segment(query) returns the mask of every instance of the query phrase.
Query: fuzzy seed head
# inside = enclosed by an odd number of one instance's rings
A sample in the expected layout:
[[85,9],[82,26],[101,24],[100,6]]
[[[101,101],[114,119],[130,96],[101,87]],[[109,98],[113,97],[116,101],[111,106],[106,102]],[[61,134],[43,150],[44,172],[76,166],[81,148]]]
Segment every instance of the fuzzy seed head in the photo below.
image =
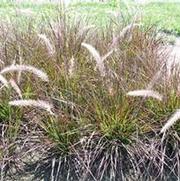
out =
[[119,35],[113,38],[113,40],[111,46],[112,48],[116,47],[119,40],[124,39],[127,34],[128,34],[128,37],[130,37],[130,33],[131,33],[133,29],[141,25],[139,24],[134,24],[136,23],[132,24],[132,23],[123,28]]
[[51,57],[55,52],[55,51],[53,47],[53,46],[50,41],[45,34],[38,34],[38,36],[44,43],[45,44],[48,51],[48,53]]
[[106,75],[105,66],[99,52],[91,45],[90,44],[82,43],[82,46],[86,48],[91,54],[94,58],[96,62],[96,65],[102,77],[104,77]]
[[86,43],[82,43],[82,46],[86,48],[91,54],[94,58],[96,60],[97,64],[101,62],[101,57],[99,52],[91,45]]
[[163,98],[164,97],[157,92],[152,90],[133,90],[135,91],[131,91],[126,94],[129,96],[135,96],[146,97],[150,97],[160,100],[161,102]]
[[174,125],[180,118],[180,109],[177,109],[175,113],[174,113],[163,127],[161,130],[161,133],[163,133],[170,129],[170,127]]
[[72,77],[74,73],[75,67],[75,60],[73,56],[70,60],[69,65],[69,71],[68,69],[69,73],[69,76]]
[[4,86],[8,88],[9,86],[8,87],[8,82],[4,76],[0,74],[0,81]]
[[3,74],[16,71],[18,72],[25,71],[32,73],[43,80],[44,81],[49,81],[48,78],[47,74],[44,72],[32,66],[28,65],[13,65],[5,67],[3,70],[2,69],[0,73]]
[[53,106],[47,102],[42,100],[34,100],[28,99],[30,100],[17,100],[11,101],[10,100],[9,105],[13,106],[24,107],[35,107],[46,110],[48,112],[53,115],[55,114],[52,112],[52,110]]

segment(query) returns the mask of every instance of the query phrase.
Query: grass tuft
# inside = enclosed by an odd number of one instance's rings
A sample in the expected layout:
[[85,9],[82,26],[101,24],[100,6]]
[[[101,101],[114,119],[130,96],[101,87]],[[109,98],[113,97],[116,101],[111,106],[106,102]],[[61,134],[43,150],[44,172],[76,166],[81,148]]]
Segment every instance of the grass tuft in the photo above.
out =
[[[141,180],[167,180],[172,176],[173,180],[179,177],[179,122],[174,118],[163,130],[169,130],[165,136],[161,134],[163,125],[175,110],[179,110],[180,104],[178,83],[179,69],[170,74],[166,68],[167,52],[162,45],[162,40],[156,37],[156,32],[151,28],[140,27],[138,22],[129,25],[117,22],[117,26],[108,27],[100,29],[93,28],[86,20],[73,19],[67,14],[60,12],[59,16],[50,20],[46,20],[46,24],[34,29],[30,22],[28,29],[20,29],[11,24],[9,29],[5,25],[1,27],[0,42],[5,42],[0,49],[0,59],[5,63],[0,66],[0,72],[3,76],[1,83],[11,85],[15,92],[10,89],[1,89],[0,96],[2,103],[0,114],[0,128],[1,134],[0,141],[1,145],[0,149],[1,165],[1,180],[8,176],[13,176],[12,168],[20,169],[20,173],[31,173],[35,170],[34,176],[36,180],[45,178],[49,180],[126,180],[130,179]],[[139,97],[155,98],[153,99],[143,99]],[[168,127],[176,122],[172,129]],[[139,96],[135,99],[128,96]],[[42,81],[35,80],[38,76]],[[29,73],[35,75],[30,78]],[[41,67],[41,71],[35,67]]]

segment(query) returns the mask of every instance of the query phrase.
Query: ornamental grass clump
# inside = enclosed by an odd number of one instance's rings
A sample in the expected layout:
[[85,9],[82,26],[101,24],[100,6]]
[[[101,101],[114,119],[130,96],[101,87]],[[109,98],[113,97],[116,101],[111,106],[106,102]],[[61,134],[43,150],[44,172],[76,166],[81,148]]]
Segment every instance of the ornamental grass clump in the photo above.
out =
[[[167,59],[165,51],[160,40],[155,37],[152,28],[142,28],[138,25],[131,23],[127,26],[118,23],[100,30],[92,27],[87,22],[84,26],[79,18],[73,21],[68,15],[60,14],[58,18],[48,22],[43,28],[34,30],[31,26],[23,33],[14,27],[12,32],[6,37],[0,35],[0,42],[5,42],[6,46],[0,48],[0,58],[5,63],[1,65],[2,84],[12,87],[17,95],[14,95],[8,87],[0,91],[0,97],[4,102],[0,111],[0,130],[3,137],[0,137],[0,142],[5,143],[6,138],[15,138],[15,144],[9,155],[3,150],[10,150],[12,140],[7,142],[6,149],[0,149],[3,162],[13,157],[15,162],[8,162],[6,169],[2,168],[2,173],[6,170],[9,175],[13,176],[9,169],[17,165],[21,173],[33,173],[35,179],[60,180],[83,180],[87,181],[94,180],[126,180],[130,179],[141,180],[166,180],[170,178],[177,179],[179,175],[179,143],[178,138],[179,134],[178,117],[171,119],[171,115],[180,108],[180,101],[178,93],[178,72],[167,79],[164,63]],[[13,136],[6,132],[6,127],[10,130],[14,128],[14,123],[16,125]],[[170,117],[170,122],[165,123]],[[162,135],[165,131],[167,134]]]

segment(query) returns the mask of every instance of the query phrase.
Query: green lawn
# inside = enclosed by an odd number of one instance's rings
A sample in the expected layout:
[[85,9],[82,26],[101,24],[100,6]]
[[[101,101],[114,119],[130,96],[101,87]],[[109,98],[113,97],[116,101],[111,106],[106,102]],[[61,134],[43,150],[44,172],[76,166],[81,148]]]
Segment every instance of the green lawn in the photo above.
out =
[[155,24],[161,29],[166,32],[173,33],[180,35],[180,3],[152,3],[144,7],[144,21],[147,23],[151,24]]
[[[130,13],[131,11],[132,13],[131,8],[133,9],[134,7],[134,11],[139,11],[139,14],[143,14],[142,19],[144,24],[149,25],[155,25],[160,29],[166,32],[167,32],[180,35],[180,12],[179,14],[180,7],[180,3],[151,3],[146,5],[142,5],[140,6],[130,3]],[[96,19],[100,20],[102,25],[106,19],[107,20],[109,15],[111,11],[118,11],[124,15],[127,13],[127,8],[121,3],[117,8],[114,3],[107,3],[103,4],[93,3],[81,3],[76,5],[75,5],[77,12],[88,15],[93,18],[96,17]]]
[[[180,3],[152,3],[145,5],[141,6],[130,3],[129,5],[130,9],[129,11],[132,12],[133,7],[136,12],[137,8],[140,14],[144,15],[142,19],[144,24],[149,25],[149,24],[154,25],[166,32],[177,34],[180,35],[180,12],[179,14],[180,7]],[[77,16],[86,17],[92,22],[100,26],[105,25],[112,20],[112,12],[119,12],[125,17],[127,13],[127,8],[122,2],[118,7],[113,1],[108,3],[98,3],[94,2],[90,3],[80,3],[72,4],[69,9],[69,13]],[[27,10],[27,12],[31,10],[33,12],[33,16],[30,16],[30,18],[34,17],[38,23],[42,20],[42,15],[47,15],[53,17],[57,8],[57,6],[53,4],[48,3],[44,4],[38,4],[26,3],[16,4],[12,3],[2,2],[0,5],[0,16],[3,20],[6,17],[17,17],[17,12],[15,9],[20,9]],[[29,18],[26,13],[19,13],[20,20]]]
[[54,12],[57,10],[57,6],[56,6],[53,4],[48,3],[46,4],[41,4],[25,3],[17,4],[19,3],[5,2],[1,2],[0,0],[0,16],[1,20],[6,22],[7,21],[11,22],[15,21],[25,26],[29,24],[26,22],[33,22],[35,26],[35,24],[40,24],[45,16],[49,17],[53,17],[53,15],[57,13]]

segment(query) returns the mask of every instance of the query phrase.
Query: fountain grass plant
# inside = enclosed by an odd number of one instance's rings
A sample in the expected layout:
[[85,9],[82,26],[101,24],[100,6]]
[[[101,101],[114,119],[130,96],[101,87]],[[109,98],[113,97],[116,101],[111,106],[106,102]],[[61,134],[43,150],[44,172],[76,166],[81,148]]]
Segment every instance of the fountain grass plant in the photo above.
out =
[[[169,75],[164,64],[167,60],[167,54],[161,43],[162,41],[156,38],[152,28],[143,28],[139,26],[117,24],[112,24],[101,30],[78,19],[73,20],[61,13],[56,20],[51,21],[39,30],[30,27],[25,31],[20,31],[12,24],[11,31],[3,25],[1,29],[0,40],[1,45],[0,49],[1,69],[0,73],[14,89],[3,86],[1,92],[0,129],[1,133],[0,144],[1,181],[16,174],[22,175],[26,173],[32,173],[37,181],[43,178],[56,181],[61,180],[126,180],[130,179],[141,180],[165,180],[170,179],[175,180],[180,176],[179,167],[179,121],[163,134],[160,131],[169,118],[179,107],[178,73]],[[13,137],[13,143],[6,140],[11,140]],[[9,131],[13,127],[14,131]],[[158,73],[162,68],[161,74]]]

